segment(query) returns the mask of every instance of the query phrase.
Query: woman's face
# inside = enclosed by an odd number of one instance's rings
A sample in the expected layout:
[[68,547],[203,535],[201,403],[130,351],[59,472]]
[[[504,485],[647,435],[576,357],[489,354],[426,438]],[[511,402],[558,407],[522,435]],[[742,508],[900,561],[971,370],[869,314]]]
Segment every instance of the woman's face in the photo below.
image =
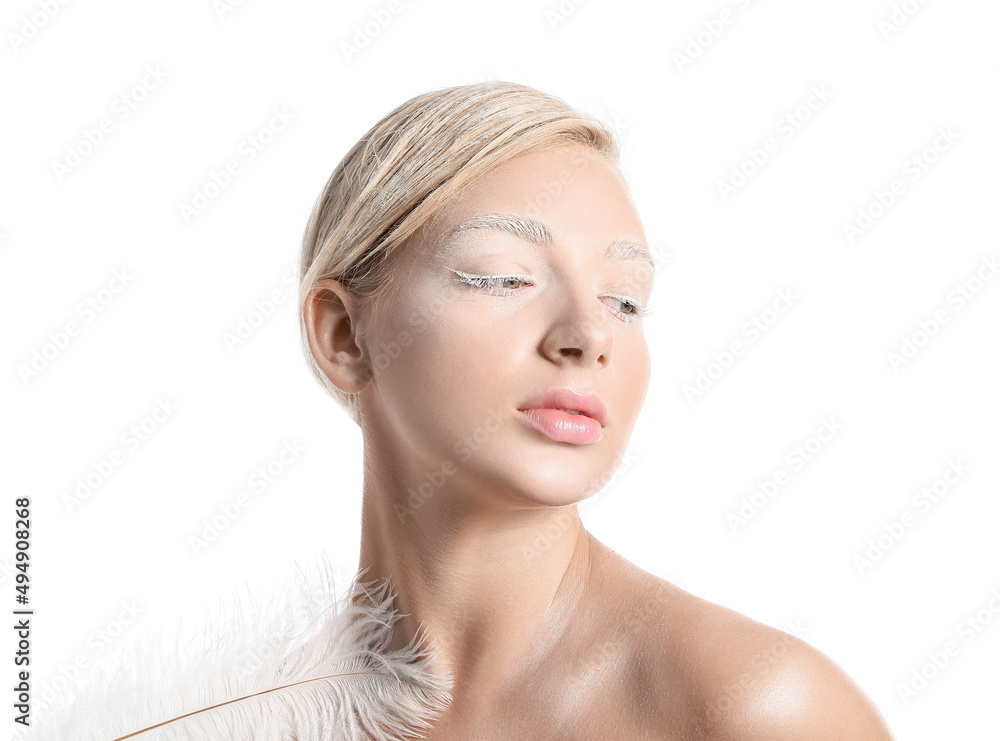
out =
[[[469,185],[395,253],[391,288],[370,318],[370,333],[363,339],[374,376],[360,393],[366,446],[381,446],[381,463],[395,466],[405,479],[421,485],[419,502],[442,490],[494,504],[571,504],[597,492],[613,471],[626,446],[648,387],[650,363],[642,322],[635,312],[650,300],[653,268],[642,227],[620,176],[585,146],[570,145],[521,155]],[[607,412],[603,422],[561,412],[524,412],[532,400],[556,388],[599,397]],[[548,417],[551,436],[538,427]],[[519,226],[530,237],[516,236]]]

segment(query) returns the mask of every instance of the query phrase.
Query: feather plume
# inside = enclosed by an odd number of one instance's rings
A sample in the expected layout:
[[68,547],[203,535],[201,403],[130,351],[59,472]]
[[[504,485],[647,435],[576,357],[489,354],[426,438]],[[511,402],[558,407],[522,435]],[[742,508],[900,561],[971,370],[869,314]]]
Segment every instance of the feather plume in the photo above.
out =
[[111,667],[96,670],[57,705],[36,709],[48,717],[34,717],[31,730],[16,737],[25,741],[307,741],[403,741],[424,737],[424,733],[450,704],[453,676],[435,662],[433,651],[423,646],[422,627],[406,647],[388,652],[395,622],[402,616],[395,609],[388,583],[361,582],[365,570],[357,573],[338,605],[330,565],[324,553],[315,580],[302,573],[261,607],[252,597],[249,609],[236,602],[232,619],[212,618],[190,640],[175,638],[171,652],[164,651],[160,632],[122,654]]

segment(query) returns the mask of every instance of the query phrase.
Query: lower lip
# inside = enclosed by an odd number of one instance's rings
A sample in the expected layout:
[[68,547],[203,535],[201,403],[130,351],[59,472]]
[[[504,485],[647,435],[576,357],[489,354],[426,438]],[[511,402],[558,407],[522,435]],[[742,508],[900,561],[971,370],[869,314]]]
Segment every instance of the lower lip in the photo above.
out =
[[555,409],[547,408],[537,409],[520,410],[529,424],[553,440],[581,445],[594,443],[600,440],[602,436],[602,427],[600,423],[590,417],[572,414]]

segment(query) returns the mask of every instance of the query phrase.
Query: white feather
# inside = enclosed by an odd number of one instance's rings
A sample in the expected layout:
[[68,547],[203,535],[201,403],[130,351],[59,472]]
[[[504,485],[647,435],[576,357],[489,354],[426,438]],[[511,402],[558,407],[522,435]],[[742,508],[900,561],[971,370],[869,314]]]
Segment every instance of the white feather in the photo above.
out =
[[34,718],[30,732],[18,731],[17,739],[73,741],[341,741],[399,741],[421,737],[451,701],[452,674],[437,664],[420,631],[405,648],[387,651],[398,614],[387,583],[361,582],[365,570],[355,575],[343,599],[337,601],[332,570],[324,553],[316,580],[301,572],[262,606],[243,607],[237,602],[231,618],[212,618],[190,640],[176,638],[168,652],[157,634],[121,655],[112,666],[94,672],[55,705],[36,709],[48,716]]

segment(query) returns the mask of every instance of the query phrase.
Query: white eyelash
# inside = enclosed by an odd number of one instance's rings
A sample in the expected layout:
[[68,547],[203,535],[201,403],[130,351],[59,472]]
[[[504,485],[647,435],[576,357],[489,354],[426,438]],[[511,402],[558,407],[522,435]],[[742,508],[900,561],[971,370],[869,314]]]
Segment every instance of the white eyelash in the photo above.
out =
[[618,294],[605,294],[605,295],[628,304],[634,305],[634,314],[630,315],[624,315],[627,322],[636,322],[639,318],[647,316],[652,312],[652,308],[641,304],[638,300]]
[[[498,288],[501,296],[507,290],[500,288],[500,284],[508,280],[517,280],[525,282],[530,282],[530,277],[523,275],[510,275],[488,276],[478,275],[466,273],[451,268],[447,268],[458,275],[462,281],[480,289],[485,288]],[[487,293],[494,294],[494,290],[488,290]]]
[[[501,284],[509,280],[515,280],[530,283],[530,276],[516,274],[491,276],[472,274],[467,273],[450,268],[445,268],[458,275],[461,281],[480,289],[486,288],[489,295],[508,295],[509,291],[500,287]],[[643,305],[637,300],[627,296],[609,293],[604,295],[634,306],[634,314],[628,314],[618,312],[622,319],[628,323],[636,323],[641,317],[648,316],[653,309]]]

